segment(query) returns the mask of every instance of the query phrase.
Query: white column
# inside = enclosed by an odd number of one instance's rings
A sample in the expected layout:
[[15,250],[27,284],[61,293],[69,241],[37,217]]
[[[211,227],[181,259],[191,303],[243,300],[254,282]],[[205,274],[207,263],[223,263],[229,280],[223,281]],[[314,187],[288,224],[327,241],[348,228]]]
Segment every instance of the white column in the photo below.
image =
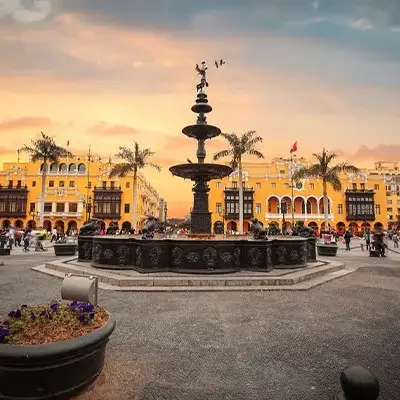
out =
[[67,213],[69,212],[69,202],[65,202],[64,212]]
[[52,213],[55,213],[57,208],[56,204],[58,204],[56,202],[52,202]]

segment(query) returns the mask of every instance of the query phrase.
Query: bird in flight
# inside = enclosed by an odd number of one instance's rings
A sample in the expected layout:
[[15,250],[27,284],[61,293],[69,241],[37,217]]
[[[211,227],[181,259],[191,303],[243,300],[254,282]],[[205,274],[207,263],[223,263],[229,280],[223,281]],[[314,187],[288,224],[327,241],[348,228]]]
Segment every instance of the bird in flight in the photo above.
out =
[[187,162],[191,164],[194,163],[188,158],[187,157]]
[[225,63],[226,65],[226,61],[225,61],[222,59],[221,58],[218,62],[217,60],[214,61],[216,68],[222,67]]

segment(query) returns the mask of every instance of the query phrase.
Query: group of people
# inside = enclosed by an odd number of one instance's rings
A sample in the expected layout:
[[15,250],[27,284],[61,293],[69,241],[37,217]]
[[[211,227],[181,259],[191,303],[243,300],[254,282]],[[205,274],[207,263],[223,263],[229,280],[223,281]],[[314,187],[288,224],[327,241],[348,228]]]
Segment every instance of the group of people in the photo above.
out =
[[22,247],[25,252],[29,251],[30,247],[34,247],[36,251],[45,251],[43,243],[46,237],[46,231],[42,230],[34,230],[30,228],[22,229],[17,229],[12,225],[7,228],[0,230],[0,247],[12,249],[14,247]]

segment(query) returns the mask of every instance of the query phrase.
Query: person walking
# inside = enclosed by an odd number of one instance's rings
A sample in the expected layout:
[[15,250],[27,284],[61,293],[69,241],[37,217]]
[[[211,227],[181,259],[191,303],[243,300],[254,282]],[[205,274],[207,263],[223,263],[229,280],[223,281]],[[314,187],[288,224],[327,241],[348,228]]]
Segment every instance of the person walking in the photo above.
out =
[[343,237],[345,241],[346,247],[346,251],[350,251],[350,243],[352,235],[350,231],[348,230],[347,230],[344,235]]
[[366,244],[366,248],[367,250],[371,250],[371,233],[369,228],[367,228],[364,233],[364,236]]
[[399,237],[397,233],[398,232],[394,232],[393,237],[392,235],[392,240],[394,244],[394,248],[399,248]]

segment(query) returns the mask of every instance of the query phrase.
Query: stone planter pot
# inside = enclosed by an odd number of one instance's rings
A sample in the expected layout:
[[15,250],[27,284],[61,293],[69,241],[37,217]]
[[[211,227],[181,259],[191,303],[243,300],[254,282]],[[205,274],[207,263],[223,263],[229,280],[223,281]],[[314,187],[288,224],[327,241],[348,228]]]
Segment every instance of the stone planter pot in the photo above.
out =
[[318,243],[316,247],[317,247],[317,252],[319,256],[327,256],[329,257],[334,256],[338,255],[337,254],[338,247],[337,244],[328,244]]
[[0,248],[0,256],[6,256],[8,255],[9,257],[10,253],[10,248]]
[[54,251],[56,256],[62,256],[75,255],[77,250],[77,245],[75,244],[70,244],[66,243],[66,244],[61,243],[59,244],[54,244]]
[[14,399],[34,400],[45,399],[68,399],[84,390],[96,379],[102,370],[104,363],[106,346],[110,336],[114,330],[116,323],[114,318],[110,315],[106,325],[80,337],[53,343],[27,346],[14,346],[6,344],[0,344],[0,398],[9,400]]

